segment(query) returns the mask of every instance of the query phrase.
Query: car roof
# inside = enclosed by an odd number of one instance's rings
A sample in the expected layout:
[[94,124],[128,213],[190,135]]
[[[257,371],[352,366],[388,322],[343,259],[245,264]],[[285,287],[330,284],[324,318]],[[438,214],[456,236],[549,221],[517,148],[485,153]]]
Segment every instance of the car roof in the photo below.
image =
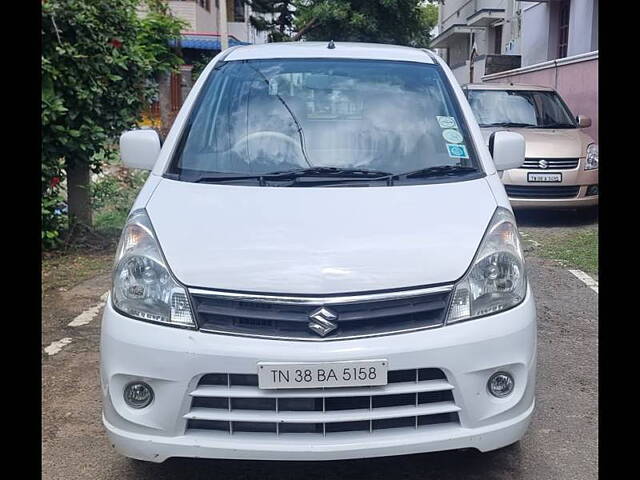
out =
[[329,42],[283,42],[243,46],[235,48],[225,57],[225,61],[258,59],[297,58],[340,58],[386,60],[405,61],[431,64],[435,63],[425,50],[409,47],[385,44],[345,42],[334,42],[335,48],[328,48]]
[[469,84],[463,85],[463,88],[471,90],[517,90],[540,91],[554,91],[554,89],[550,87],[545,86],[522,84],[500,83],[476,83],[474,84]]

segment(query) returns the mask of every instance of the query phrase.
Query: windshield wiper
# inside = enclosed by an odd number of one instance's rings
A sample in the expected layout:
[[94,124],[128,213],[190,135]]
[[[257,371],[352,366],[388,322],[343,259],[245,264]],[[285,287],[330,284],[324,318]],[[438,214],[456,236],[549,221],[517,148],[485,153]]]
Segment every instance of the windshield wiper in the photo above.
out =
[[189,180],[195,183],[218,183],[247,180],[257,180],[260,186],[265,186],[267,181],[295,180],[302,177],[323,177],[334,183],[338,179],[361,180],[386,180],[392,177],[392,173],[382,171],[374,170],[351,168],[327,167],[313,167],[308,168],[284,171],[279,171],[260,174],[248,174],[218,173],[212,172],[208,174]]
[[312,176],[342,177],[351,179],[356,178],[364,178],[368,179],[380,177],[388,177],[393,175],[392,173],[383,171],[354,168],[328,167],[320,167],[307,168],[275,172],[263,175],[268,178],[297,178],[305,176]]
[[514,127],[531,128],[535,128],[538,126],[537,125],[525,123],[511,122],[497,122],[499,123],[483,124],[479,125],[482,127]]
[[279,171],[260,174],[231,174],[227,173],[209,174],[189,180],[195,183],[221,183],[248,180],[255,180],[261,186],[266,186],[268,181],[294,181],[290,185],[297,184],[296,180],[306,177],[314,179],[308,184],[345,182],[362,180],[373,181],[385,181],[392,186],[395,179],[406,179],[436,177],[457,176],[465,175],[477,172],[477,168],[455,165],[442,165],[429,167],[400,174],[394,174],[386,171],[352,168],[326,167],[316,167],[284,171]]
[[196,183],[221,183],[229,181],[250,180],[257,180],[261,186],[264,182],[261,174],[237,174],[219,173],[211,172],[215,174],[209,174],[194,178],[182,178],[182,180],[191,182]]
[[[311,167],[313,166],[309,160],[306,150],[306,144],[302,127],[297,118],[295,114],[279,93],[276,93],[276,96],[288,112],[295,124],[300,141],[300,146],[302,154],[306,163]],[[258,69],[249,63],[249,67],[251,68],[259,74],[267,85],[267,88],[269,88],[269,81],[265,75]]]
[[475,167],[471,167],[452,165],[444,165],[440,166],[435,166],[422,169],[397,175],[400,178],[421,178],[441,176],[452,176],[463,175],[477,172],[478,171]]
[[553,124],[549,124],[540,126],[539,128],[545,128],[549,129],[558,128],[577,128],[576,125],[568,123],[557,123]]

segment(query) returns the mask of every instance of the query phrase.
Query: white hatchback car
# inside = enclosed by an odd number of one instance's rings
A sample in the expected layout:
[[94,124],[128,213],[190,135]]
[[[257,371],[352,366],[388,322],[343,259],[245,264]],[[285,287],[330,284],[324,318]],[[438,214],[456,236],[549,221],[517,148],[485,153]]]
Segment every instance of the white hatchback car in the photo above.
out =
[[495,449],[517,442],[525,433],[533,411],[536,358],[536,314],[514,216],[497,172],[522,165],[525,140],[515,132],[495,132],[490,153],[463,93],[448,67],[431,51],[385,45],[305,42],[239,47],[225,50],[209,64],[191,91],[162,147],[155,131],[130,131],[121,136],[121,155],[126,166],[153,169],[133,208],[118,246],[112,288],[103,317],[101,343],[103,421],[113,446],[126,456],[158,463],[173,457],[281,460],[325,460],[384,456],[460,448]]

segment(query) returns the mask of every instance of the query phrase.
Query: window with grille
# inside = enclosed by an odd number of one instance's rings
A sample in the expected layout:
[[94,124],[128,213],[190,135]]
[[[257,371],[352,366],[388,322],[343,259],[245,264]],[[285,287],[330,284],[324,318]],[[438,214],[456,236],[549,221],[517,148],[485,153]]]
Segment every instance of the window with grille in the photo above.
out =
[[232,0],[227,3],[232,3],[232,7],[228,6],[229,21],[236,22],[245,22],[245,9],[243,0]]
[[504,26],[500,25],[494,28],[494,53],[497,54],[501,54],[502,40],[502,33],[503,27]]
[[558,58],[563,58],[567,56],[568,46],[569,29],[570,7],[570,0],[564,0],[560,3],[559,10],[559,27],[558,50]]

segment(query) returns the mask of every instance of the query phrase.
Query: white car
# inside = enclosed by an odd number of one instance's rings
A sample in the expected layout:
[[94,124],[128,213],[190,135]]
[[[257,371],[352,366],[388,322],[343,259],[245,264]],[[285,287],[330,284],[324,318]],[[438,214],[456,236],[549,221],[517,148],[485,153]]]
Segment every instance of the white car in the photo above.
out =
[[525,433],[533,411],[536,358],[536,313],[514,216],[497,171],[519,167],[524,159],[524,139],[515,132],[495,132],[489,152],[468,103],[448,67],[431,51],[386,45],[303,42],[237,47],[222,52],[206,68],[191,91],[162,147],[154,130],[138,130],[121,135],[121,157],[127,166],[153,170],[133,206],[117,251],[112,289],[103,316],[101,339],[101,372],[104,424],[114,449],[129,457],[158,463],[172,457],[278,460],[326,460],[385,456],[464,448],[488,451],[516,443]]

